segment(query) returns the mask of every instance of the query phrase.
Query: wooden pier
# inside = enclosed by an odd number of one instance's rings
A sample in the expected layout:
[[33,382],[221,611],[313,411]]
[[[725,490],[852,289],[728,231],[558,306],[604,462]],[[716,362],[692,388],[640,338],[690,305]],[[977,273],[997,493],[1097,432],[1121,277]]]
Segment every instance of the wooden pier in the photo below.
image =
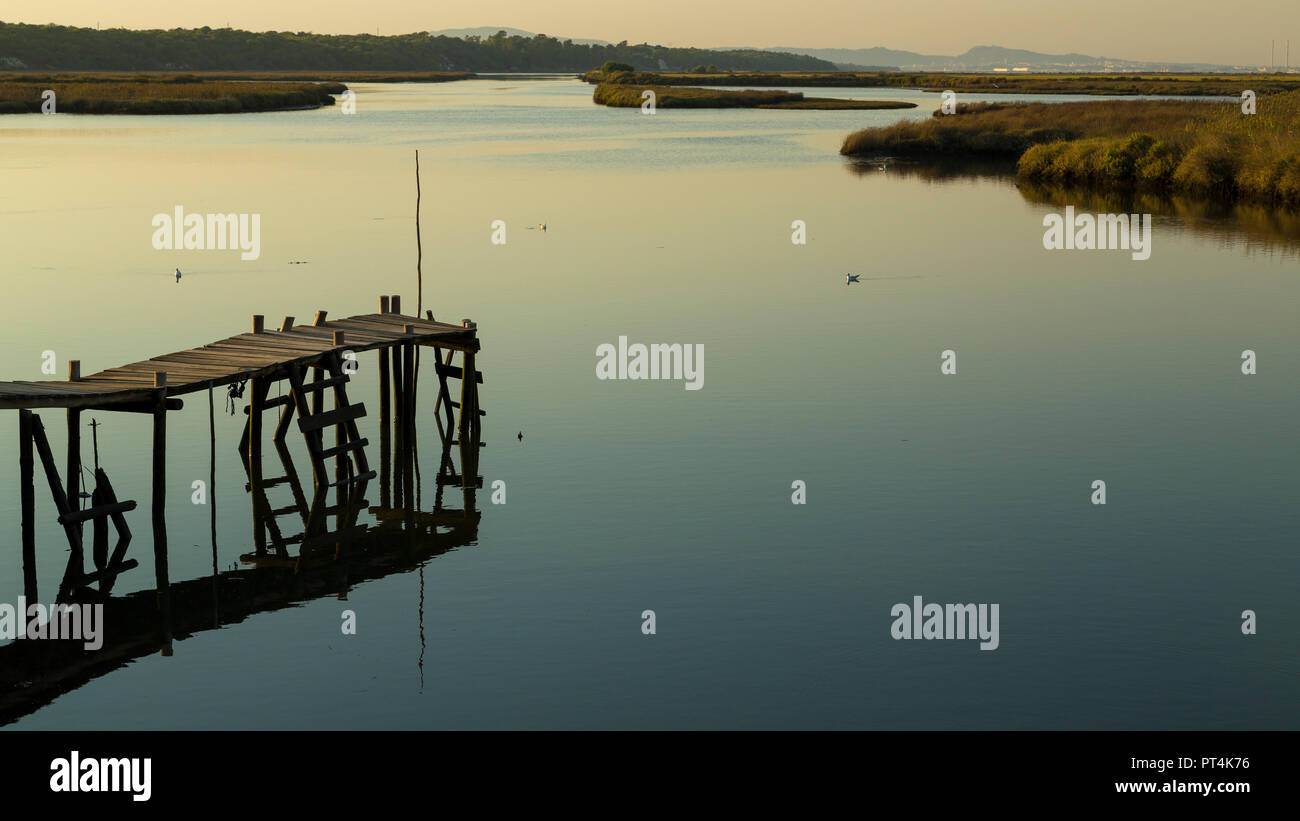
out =
[[[34,512],[36,455],[45,474],[70,551],[57,602],[106,598],[119,574],[138,565],[124,556],[132,536],[125,517],[137,503],[118,499],[104,469],[97,466],[90,507],[83,509],[77,481],[82,474],[80,415],[85,410],[153,415],[151,511],[157,598],[164,645],[169,647],[171,618],[165,512],[167,412],[182,408],[181,396],[200,391],[226,386],[231,396],[241,398],[248,389],[247,421],[239,445],[252,504],[253,552],[244,556],[246,562],[298,568],[322,556],[337,559],[348,543],[365,537],[369,529],[357,519],[367,508],[385,523],[401,517],[409,533],[431,523],[416,507],[416,404],[419,348],[433,348],[431,368],[440,389],[432,412],[440,434],[443,455],[438,472],[438,505],[444,484],[460,483],[472,511],[483,415],[478,396],[483,377],[474,367],[480,346],[474,321],[453,324],[401,314],[399,296],[381,296],[379,312],[332,320],[321,309],[307,325],[285,316],[277,330],[267,330],[264,315],[253,315],[250,331],[212,343],[83,376],[78,360],[69,360],[67,381],[0,381],[0,409],[19,410],[21,530],[25,598],[37,602]],[[365,405],[350,401],[346,391],[359,353],[378,352],[380,466],[373,471],[366,453],[371,442],[359,434],[357,421],[366,415]],[[68,450],[62,477],[39,414],[40,409],[66,409]],[[311,462],[311,491],[306,493],[284,444],[295,416]],[[263,477],[264,412],[276,411],[272,438],[285,475]],[[293,505],[274,507],[267,489],[281,485],[293,491]],[[83,525],[91,523],[94,570],[85,571]],[[285,535],[278,519],[289,514],[301,519],[302,533]],[[366,485],[380,477],[380,504],[372,509],[365,497]],[[448,455],[453,444],[460,446],[461,472],[456,474]],[[110,523],[118,535],[111,554],[107,546]],[[269,389],[280,381],[286,389],[272,398]],[[454,399],[449,379],[462,383]],[[330,427],[335,431],[331,445],[323,438]]]
[[[279,330],[265,330],[261,316],[253,316],[253,330],[197,348],[171,353],[85,376],[79,375],[79,360],[72,360],[68,380],[0,382],[0,409],[62,408],[130,411],[135,403],[151,412],[160,395],[167,398],[287,371],[290,367],[315,365],[323,357],[349,349],[357,353],[418,345],[474,353],[478,348],[475,328],[388,312],[362,315],[328,321],[326,311],[319,311],[310,325],[295,324],[293,317],[287,317]],[[159,373],[166,374],[161,384],[156,380]]]

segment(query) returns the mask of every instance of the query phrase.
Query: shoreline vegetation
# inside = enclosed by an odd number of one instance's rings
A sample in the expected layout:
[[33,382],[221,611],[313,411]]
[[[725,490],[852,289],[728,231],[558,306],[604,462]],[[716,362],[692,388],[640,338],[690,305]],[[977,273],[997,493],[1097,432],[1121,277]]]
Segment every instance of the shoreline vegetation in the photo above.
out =
[[590,84],[608,83],[649,86],[777,86],[891,88],[919,89],[928,92],[952,91],[988,94],[1007,93],[1114,95],[1119,96],[1239,96],[1243,90],[1250,89],[1258,94],[1277,93],[1300,89],[1300,74],[1103,74],[958,73],[781,71],[767,72],[702,70],[687,72],[643,72],[626,65],[622,70],[612,71],[603,68],[586,72],[579,77]]
[[937,112],[931,118],[860,130],[847,136],[839,153],[858,158],[893,156],[976,160],[1000,157],[1016,160],[1016,179],[1027,183],[1185,195],[1221,202],[1244,200],[1290,207],[1300,206],[1300,90],[1258,96],[1256,114],[1243,114],[1240,102],[1153,100],[1050,103],[992,103],[958,104],[953,115]]
[[593,102],[610,107],[640,108],[643,103],[643,91],[654,91],[655,107],[660,108],[733,108],[855,110],[916,108],[914,103],[899,101],[879,101],[805,97],[803,93],[777,90],[729,90],[663,86],[641,86],[610,84],[599,84],[593,94]]
[[335,104],[334,94],[347,90],[340,82],[310,82],[266,81],[202,78],[192,75],[93,76],[89,75],[45,76],[24,75],[20,77],[0,77],[0,114],[42,113],[46,89],[54,92],[54,110],[59,113],[90,114],[210,114],[312,109]]
[[417,32],[396,35],[346,34],[333,35],[304,32],[274,31],[255,32],[228,28],[158,29],[94,28],[0,22],[0,67],[21,70],[140,71],[279,70],[336,72],[342,70],[386,72],[435,70],[489,72],[577,72],[613,60],[644,66],[685,67],[712,61],[729,68],[757,71],[776,71],[794,69],[832,71],[834,63],[804,55],[748,49],[719,51],[622,42],[615,44],[577,43],[540,34],[528,38],[501,30],[487,37],[469,36],[461,38]]
[[479,78],[477,73],[465,71],[378,71],[356,70],[316,70],[159,72],[80,72],[74,71],[54,72],[7,71],[0,70],[0,82],[48,83],[61,82],[101,83],[110,82],[201,82],[214,80],[280,82],[313,82],[334,85],[333,94],[345,89],[344,82],[388,83],[417,82],[423,83],[447,82]]

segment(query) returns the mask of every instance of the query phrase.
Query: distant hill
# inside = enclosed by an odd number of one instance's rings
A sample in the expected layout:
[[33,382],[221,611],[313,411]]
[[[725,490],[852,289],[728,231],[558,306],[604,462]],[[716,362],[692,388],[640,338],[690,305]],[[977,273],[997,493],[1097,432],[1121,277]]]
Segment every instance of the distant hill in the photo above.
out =
[[117,71],[290,70],[466,71],[481,72],[584,72],[610,61],[632,64],[637,70],[684,71],[703,64],[745,71],[834,70],[833,63],[813,57],[758,49],[721,51],[642,44],[593,44],[562,41],[545,35],[527,36],[496,32],[486,37],[465,39],[421,32],[396,36],[315,34],[302,32],[256,32],[213,28],[157,30],[97,29],[61,26],[0,23],[0,67],[7,69]]
[[[505,31],[507,35],[529,38],[535,37],[537,33],[509,27],[475,27],[477,28],[443,29],[427,32],[432,36],[443,36],[462,39],[468,37],[488,38],[500,31]],[[608,46],[614,44],[608,41],[595,39],[560,37],[555,38],[562,41],[569,40],[575,44]]]
[[1076,53],[1052,54],[994,46],[975,46],[959,56],[930,55],[881,47],[854,49],[803,48],[780,46],[771,50],[818,57],[836,64],[840,68],[849,69],[855,66],[894,66],[904,70],[955,71],[990,71],[996,69],[1028,68],[1032,71],[1095,71],[1114,70],[1137,71],[1230,71],[1238,67],[1199,63],[1171,63],[1145,62],[1093,56]]

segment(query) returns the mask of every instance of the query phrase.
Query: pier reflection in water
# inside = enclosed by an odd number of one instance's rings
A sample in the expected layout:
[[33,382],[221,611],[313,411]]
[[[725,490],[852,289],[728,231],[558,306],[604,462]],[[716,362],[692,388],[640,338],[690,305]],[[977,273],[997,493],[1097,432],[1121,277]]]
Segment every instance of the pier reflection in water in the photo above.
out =
[[[113,597],[117,576],[139,566],[128,554],[132,536],[127,520],[136,503],[118,501],[104,469],[96,463],[91,507],[81,509],[73,480],[63,483],[38,414],[20,407],[24,480],[32,476],[37,452],[70,543],[69,557],[55,600],[58,604],[103,606],[97,625],[101,642],[19,639],[0,647],[0,725],[37,711],[56,698],[148,654],[171,655],[175,641],[246,620],[249,616],[332,595],[345,601],[351,588],[372,579],[417,570],[433,557],[476,542],[480,514],[476,506],[481,425],[477,385],[483,381],[473,365],[478,338],[434,341],[400,338],[394,344],[377,347],[380,371],[379,468],[371,471],[365,454],[371,443],[359,435],[355,421],[366,414],[363,405],[348,402],[349,360],[338,346],[314,356],[251,372],[248,418],[239,447],[246,480],[242,494],[251,499],[252,549],[241,554],[239,567],[219,570],[215,502],[212,498],[212,575],[174,582],[167,577],[165,518],[155,506],[155,588]],[[426,472],[435,484],[432,506],[426,510],[415,418],[421,352],[426,373],[432,370],[438,378],[436,467]],[[36,554],[25,516],[23,557],[24,599],[40,603],[35,570]],[[311,479],[305,484],[286,440],[296,413],[311,467]],[[262,412],[283,407],[273,433],[274,462],[263,453]],[[91,521],[93,570],[86,572],[81,544],[81,524]],[[155,421],[181,403],[159,392]],[[72,439],[67,464],[71,477],[80,472],[79,449]],[[165,428],[155,423],[155,457],[165,452]],[[154,487],[165,484],[165,458],[155,458]],[[455,400],[447,380],[470,375]],[[270,387],[283,379],[289,389],[276,399],[268,399]],[[461,507],[447,507],[446,490],[459,491]],[[326,447],[323,432],[333,426],[335,443]],[[211,440],[214,481],[216,437],[214,425]],[[118,537],[109,553],[109,525]],[[28,623],[25,614],[16,614],[20,630]],[[68,410],[71,431],[78,410]],[[24,495],[31,497],[31,484],[23,481]],[[24,498],[24,511],[31,511],[31,498]],[[215,413],[209,388],[209,418]],[[464,361],[452,366],[457,351]],[[141,410],[122,406],[103,410]],[[367,497],[377,489],[377,504]]]

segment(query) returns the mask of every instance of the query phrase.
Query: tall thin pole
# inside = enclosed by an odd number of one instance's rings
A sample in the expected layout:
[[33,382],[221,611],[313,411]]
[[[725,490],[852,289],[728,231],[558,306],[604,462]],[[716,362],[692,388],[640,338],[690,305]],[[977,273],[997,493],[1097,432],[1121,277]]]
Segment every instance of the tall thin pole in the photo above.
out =
[[422,248],[420,230],[420,203],[421,197],[419,167],[418,149],[415,149],[415,158],[417,198],[415,220],[417,235],[417,307],[416,316],[420,316],[422,311]]
[[216,536],[217,530],[217,519],[215,497],[215,418],[213,388],[211,381],[208,386],[210,433],[210,468],[208,494],[208,501],[210,508],[210,523],[213,573],[215,578],[218,572],[218,562]]
[[218,576],[217,527],[217,520],[215,495],[215,421],[213,383],[209,382],[208,390],[209,406],[210,438],[210,466],[208,494],[208,503],[210,507],[210,528],[212,561],[213,619],[214,627],[219,625]]

